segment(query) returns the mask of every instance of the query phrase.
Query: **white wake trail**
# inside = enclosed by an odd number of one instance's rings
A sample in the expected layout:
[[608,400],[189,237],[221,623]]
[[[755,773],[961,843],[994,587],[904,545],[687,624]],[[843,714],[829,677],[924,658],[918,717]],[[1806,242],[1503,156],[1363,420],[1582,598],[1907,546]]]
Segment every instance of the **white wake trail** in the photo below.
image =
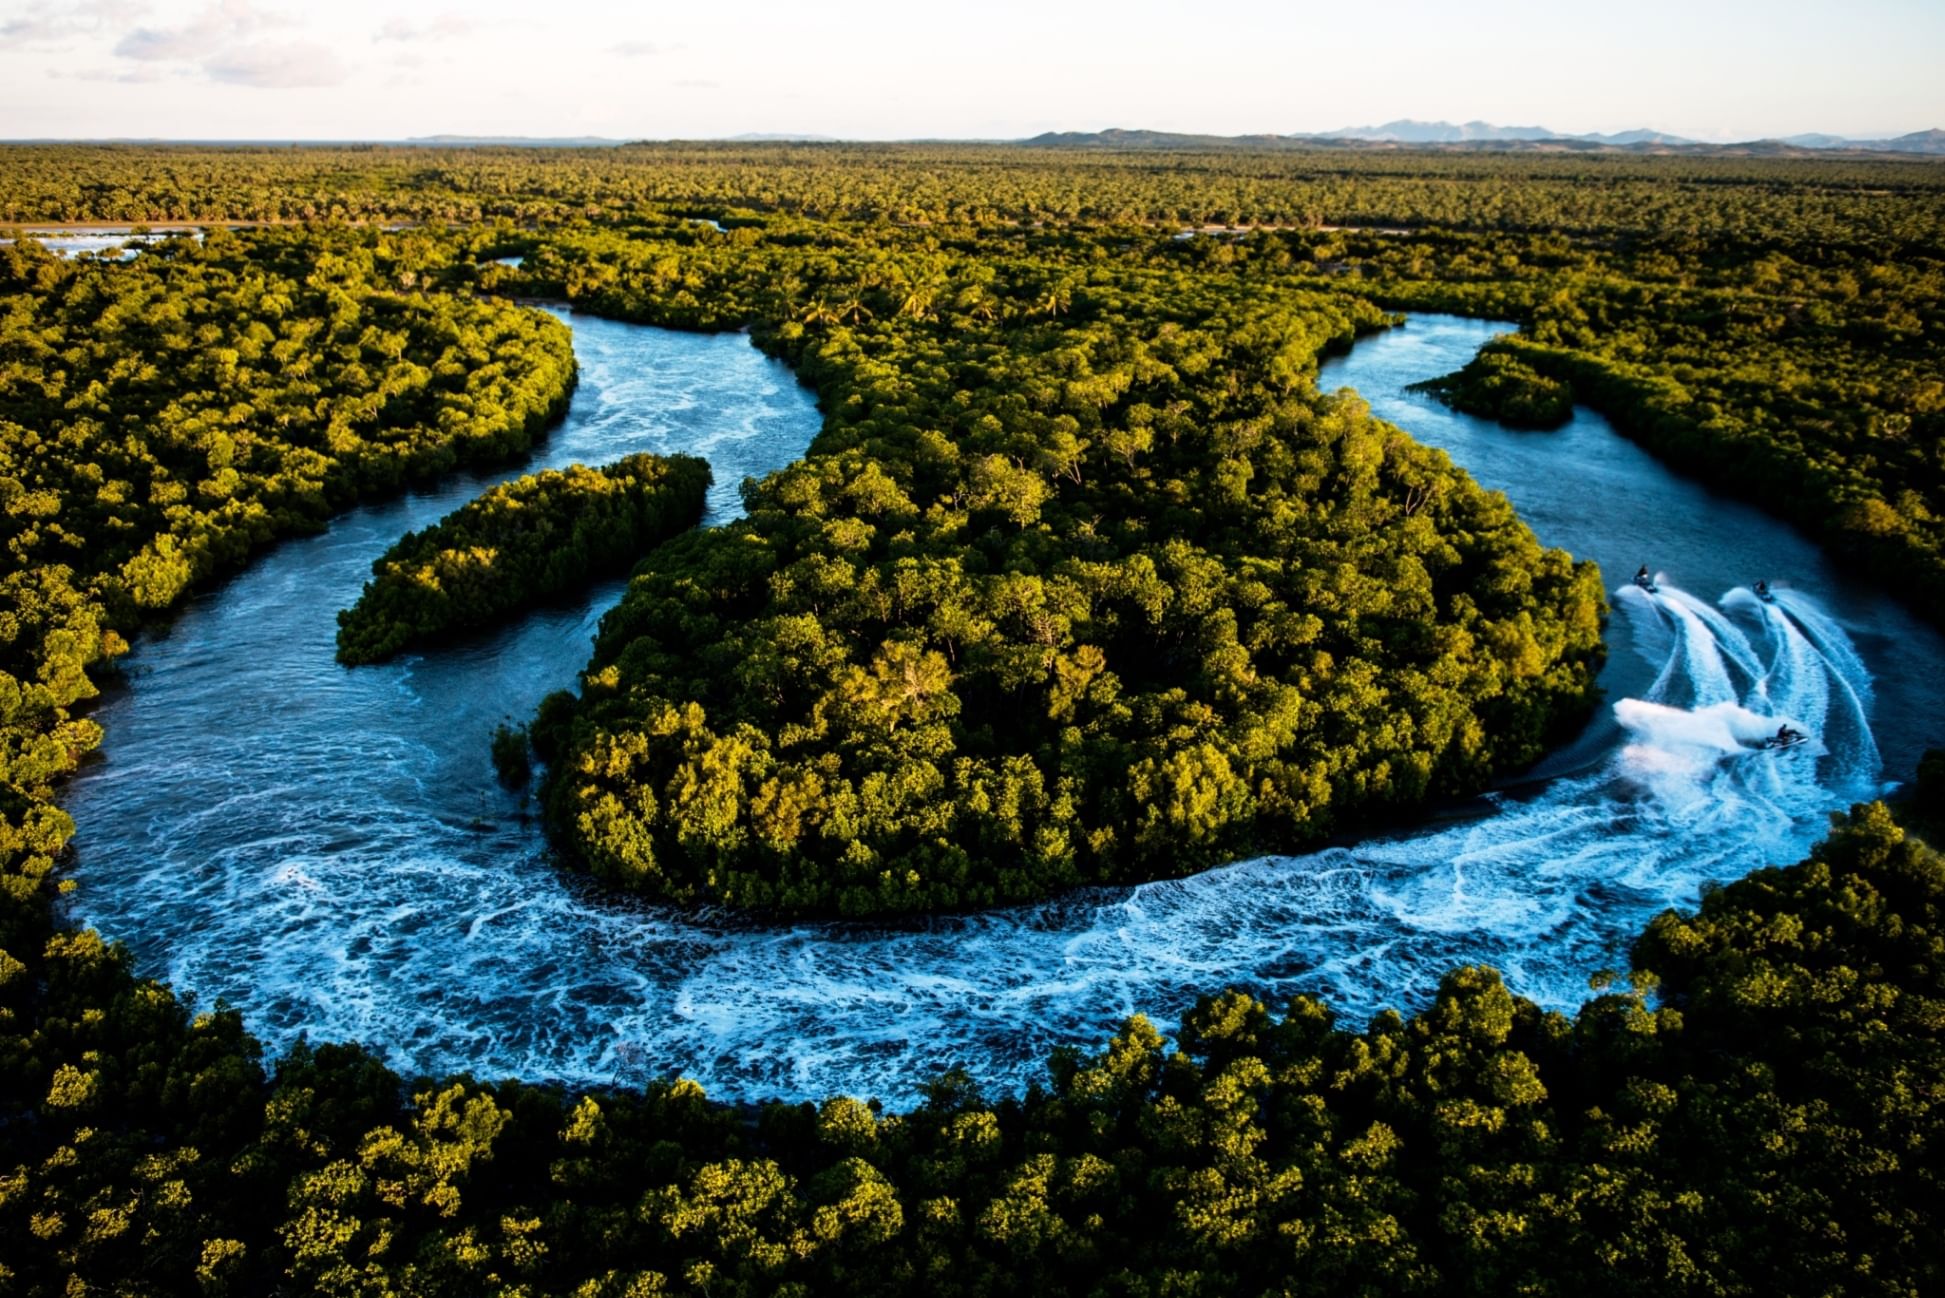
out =
[[[1807,632],[1803,595],[1772,605],[1730,594],[1719,609],[1665,583],[1654,594],[1629,588],[1615,599],[1655,683],[1612,707],[1623,737],[1600,768],[1523,797],[1500,795],[1475,819],[1299,856],[1264,857],[1180,880],[1066,896],[1043,904],[898,927],[807,923],[778,930],[623,903],[559,874],[510,830],[497,856],[462,825],[346,824],[345,808],[307,803],[299,774],[264,798],[224,808],[231,839],[193,864],[173,859],[172,836],[156,840],[176,896],[196,895],[199,932],[174,932],[176,980],[204,988],[252,978],[267,1005],[252,1024],[279,1045],[297,1034],[385,1043],[395,1067],[603,1084],[681,1069],[719,1096],[809,1098],[844,1092],[906,1103],[936,1070],[962,1066],[993,1092],[1016,1092],[1041,1079],[1052,1047],[1096,1042],[1128,1013],[1146,1012],[1167,1027],[1202,994],[1233,984],[1273,999],[1316,993],[1353,1025],[1380,1010],[1426,1004],[1444,973],[1467,962],[1497,965],[1517,992],[1564,1010],[1585,999],[1589,974],[1625,963],[1627,944],[1655,912],[1694,903],[1704,885],[1801,858],[1827,828],[1827,814],[1872,791],[1878,760],[1864,709],[1870,680],[1829,626]],[[1811,736],[1787,750],[1761,747],[1785,723]],[[403,752],[371,778],[406,781],[412,766]]]

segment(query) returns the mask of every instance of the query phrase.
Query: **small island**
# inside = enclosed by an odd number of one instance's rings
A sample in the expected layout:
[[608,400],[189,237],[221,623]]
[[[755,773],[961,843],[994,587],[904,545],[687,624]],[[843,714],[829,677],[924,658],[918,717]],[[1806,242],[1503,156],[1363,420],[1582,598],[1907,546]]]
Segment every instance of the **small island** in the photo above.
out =
[[712,477],[707,462],[697,457],[637,454],[600,469],[578,466],[532,474],[498,485],[423,531],[405,535],[372,565],[374,574],[354,606],[339,613],[338,659],[348,667],[377,662],[441,636],[491,625],[519,610],[568,595],[605,576],[623,572],[652,547],[698,524]]
[[1466,366],[1454,373],[1416,386],[1456,410],[1520,428],[1556,429],[1570,420],[1576,395],[1570,383],[1544,374],[1509,349],[1493,344],[1480,351]]

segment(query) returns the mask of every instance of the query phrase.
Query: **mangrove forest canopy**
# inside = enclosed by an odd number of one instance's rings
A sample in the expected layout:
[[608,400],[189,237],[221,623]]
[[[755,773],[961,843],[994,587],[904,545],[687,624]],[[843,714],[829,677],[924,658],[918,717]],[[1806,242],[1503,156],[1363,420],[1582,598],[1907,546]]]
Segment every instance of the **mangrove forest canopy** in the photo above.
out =
[[1315,1000],[1275,1006],[1214,986],[1171,1046],[1137,1016],[1098,1055],[1059,1052],[1029,1095],[997,1098],[948,1073],[909,1114],[850,1100],[729,1108],[682,1080],[591,1094],[468,1078],[401,1080],[363,1047],[321,1042],[268,1062],[233,1010],[195,1007],[62,915],[63,781],[102,739],[85,708],[130,638],[276,540],[463,466],[514,465],[564,410],[575,380],[568,330],[525,300],[683,329],[746,329],[818,394],[826,424],[803,460],[744,489],[744,519],[698,531],[706,465],[651,456],[514,480],[394,548],[343,627],[347,663],[511,614],[601,570],[634,572],[583,673],[533,719],[547,817],[565,856],[609,883],[673,902],[858,915],[992,905],[1086,883],[1162,877],[1400,816],[1530,762],[1594,706],[1603,600],[1596,572],[1538,544],[1504,499],[1315,379],[1318,357],[1414,308],[1514,319],[1522,327],[1445,386],[1449,401],[1543,427],[1579,400],[1673,463],[1790,518],[1945,622],[1945,166],[1899,161],[1229,152],[1067,156],[977,147],[640,146],[603,151],[0,146],[0,222],[199,223],[123,257],[57,258],[24,232],[0,251],[0,1293],[661,1294],[1923,1293],[1945,1280],[1924,1204],[1940,1199],[1945,862],[1930,848],[1945,772],[1929,760],[1906,813],[1861,806],[1807,862],[1764,872],[1653,923],[1633,950],[1633,982],[1568,1016],[1540,1012],[1482,969],[1454,970],[1431,1008],[1342,1026]]
[[373,662],[444,635],[495,624],[521,609],[569,595],[604,577],[627,571],[646,551],[700,522],[711,477],[708,463],[696,457],[636,454],[595,470],[578,466],[527,475],[495,487],[423,531],[405,536],[372,563],[374,576],[352,607],[339,613],[338,658],[347,665]]

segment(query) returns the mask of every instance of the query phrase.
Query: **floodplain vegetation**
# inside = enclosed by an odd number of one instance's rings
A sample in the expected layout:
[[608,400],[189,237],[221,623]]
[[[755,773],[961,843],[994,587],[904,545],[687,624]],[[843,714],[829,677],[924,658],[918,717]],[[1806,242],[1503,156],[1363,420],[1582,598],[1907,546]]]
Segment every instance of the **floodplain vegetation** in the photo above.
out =
[[562,284],[574,303],[609,315],[679,324],[706,307],[713,323],[747,323],[819,393],[827,424],[802,461],[747,490],[748,519],[650,553],[602,629],[578,700],[553,699],[536,725],[550,816],[573,855],[612,882],[670,900],[859,915],[1016,901],[1066,887],[1185,872],[1257,849],[1297,846],[1348,822],[1480,787],[1492,773],[1527,763],[1590,706],[1603,600],[1596,572],[1539,546],[1502,497],[1483,492],[1445,458],[1312,385],[1317,354],[1385,321],[1364,301],[1271,280],[1002,256],[706,245],[682,259],[684,291],[657,280],[670,249],[646,238],[566,237],[526,259],[525,278]]
[[[360,1046],[315,1044],[268,1062],[233,1010],[198,1010],[61,915],[62,781],[101,739],[84,706],[131,634],[278,537],[320,528],[338,509],[456,469],[516,461],[564,408],[575,379],[568,331],[517,296],[683,329],[747,328],[819,393],[827,424],[803,461],[746,489],[747,520],[649,546],[577,689],[549,699],[532,725],[552,824],[569,855],[610,881],[673,900],[855,914],[985,904],[1091,881],[1151,877],[1401,814],[1527,761],[1590,707],[1602,600],[1594,572],[1538,545],[1503,501],[1348,398],[1314,391],[1316,358],[1409,307],[1517,320],[1451,398],[1546,424],[1568,391],[1674,462],[1763,501],[1945,616],[1944,171],[1930,163],[1207,154],[1065,157],[997,149],[256,150],[8,147],[0,221],[279,221],[164,241],[123,262],[0,246],[0,1200],[0,1293],[668,1294],[1924,1293],[1942,1281],[1925,1205],[1939,1200],[1945,864],[1912,830],[1945,796],[1940,758],[1925,766],[1905,828],[1882,806],[1859,807],[1806,863],[1765,871],[1652,923],[1633,950],[1631,990],[1600,993],[1572,1017],[1539,1012],[1482,970],[1454,970],[1432,1006],[1348,1026],[1308,999],[1271,1007],[1214,986],[1170,1044],[1135,1017],[1098,1054],[1059,1052],[1029,1095],[994,1099],[950,1073],[904,1114],[857,1102],[725,1107],[688,1082],[631,1078],[604,1092],[394,1076]],[[527,757],[513,728],[494,747],[509,776]]]
[[627,571],[645,552],[700,522],[711,477],[707,462],[695,457],[636,454],[597,469],[578,465],[526,475],[496,486],[422,531],[405,535],[373,563],[374,576],[353,606],[339,613],[338,659],[347,665],[367,664],[448,635],[500,623],[518,611],[571,595],[606,577]]

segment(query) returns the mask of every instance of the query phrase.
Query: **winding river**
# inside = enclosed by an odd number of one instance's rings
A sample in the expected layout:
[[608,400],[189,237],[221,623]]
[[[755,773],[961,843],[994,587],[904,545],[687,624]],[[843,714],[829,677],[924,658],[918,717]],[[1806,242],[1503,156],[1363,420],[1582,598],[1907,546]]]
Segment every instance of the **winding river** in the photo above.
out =
[[[1045,904],[891,927],[833,923],[764,927],[615,900],[556,870],[520,799],[492,782],[486,734],[572,680],[620,586],[440,651],[347,672],[332,661],[335,611],[353,600],[376,554],[479,492],[488,476],[346,514],[322,536],[286,543],[138,644],[96,715],[108,731],[104,753],[68,790],[79,829],[72,916],[130,944],[140,969],[202,998],[234,1004],[274,1050],[302,1036],[366,1041],[401,1071],[606,1083],[680,1072],[728,1098],[878,1095],[898,1105],[939,1068],[962,1065],[990,1092],[1018,1090],[1040,1075],[1052,1045],[1098,1046],[1123,1016],[1142,1010],[1166,1025],[1201,992],[1232,982],[1271,996],[1320,992],[1353,1024],[1383,1007],[1424,1004],[1442,971],[1469,960],[1496,963],[1520,993],[1568,1009],[1650,915],[1761,865],[1797,860],[1824,831],[1827,814],[1909,772],[1944,709],[1945,643],[1882,595],[1845,581],[1794,531],[1671,475],[1586,411],[1558,433],[1518,433],[1448,411],[1404,386],[1457,368],[1503,324],[1420,316],[1325,365],[1323,387],[1344,386],[1511,497],[1544,540],[1600,561],[1613,586],[1644,561],[1664,573],[1658,593],[1617,589],[1605,680],[1612,705],[1531,781],[1469,816],[1340,849],[1244,862],[1181,881],[1070,895]],[[738,483],[799,456],[820,422],[809,394],[741,337],[687,335],[574,316],[582,380],[567,419],[526,468],[606,462],[635,451],[694,451],[716,467],[710,522],[735,516]],[[1786,753],[1747,748],[1785,718],[1817,738]],[[1759,576],[1778,584],[1773,604],[1746,589]]]

